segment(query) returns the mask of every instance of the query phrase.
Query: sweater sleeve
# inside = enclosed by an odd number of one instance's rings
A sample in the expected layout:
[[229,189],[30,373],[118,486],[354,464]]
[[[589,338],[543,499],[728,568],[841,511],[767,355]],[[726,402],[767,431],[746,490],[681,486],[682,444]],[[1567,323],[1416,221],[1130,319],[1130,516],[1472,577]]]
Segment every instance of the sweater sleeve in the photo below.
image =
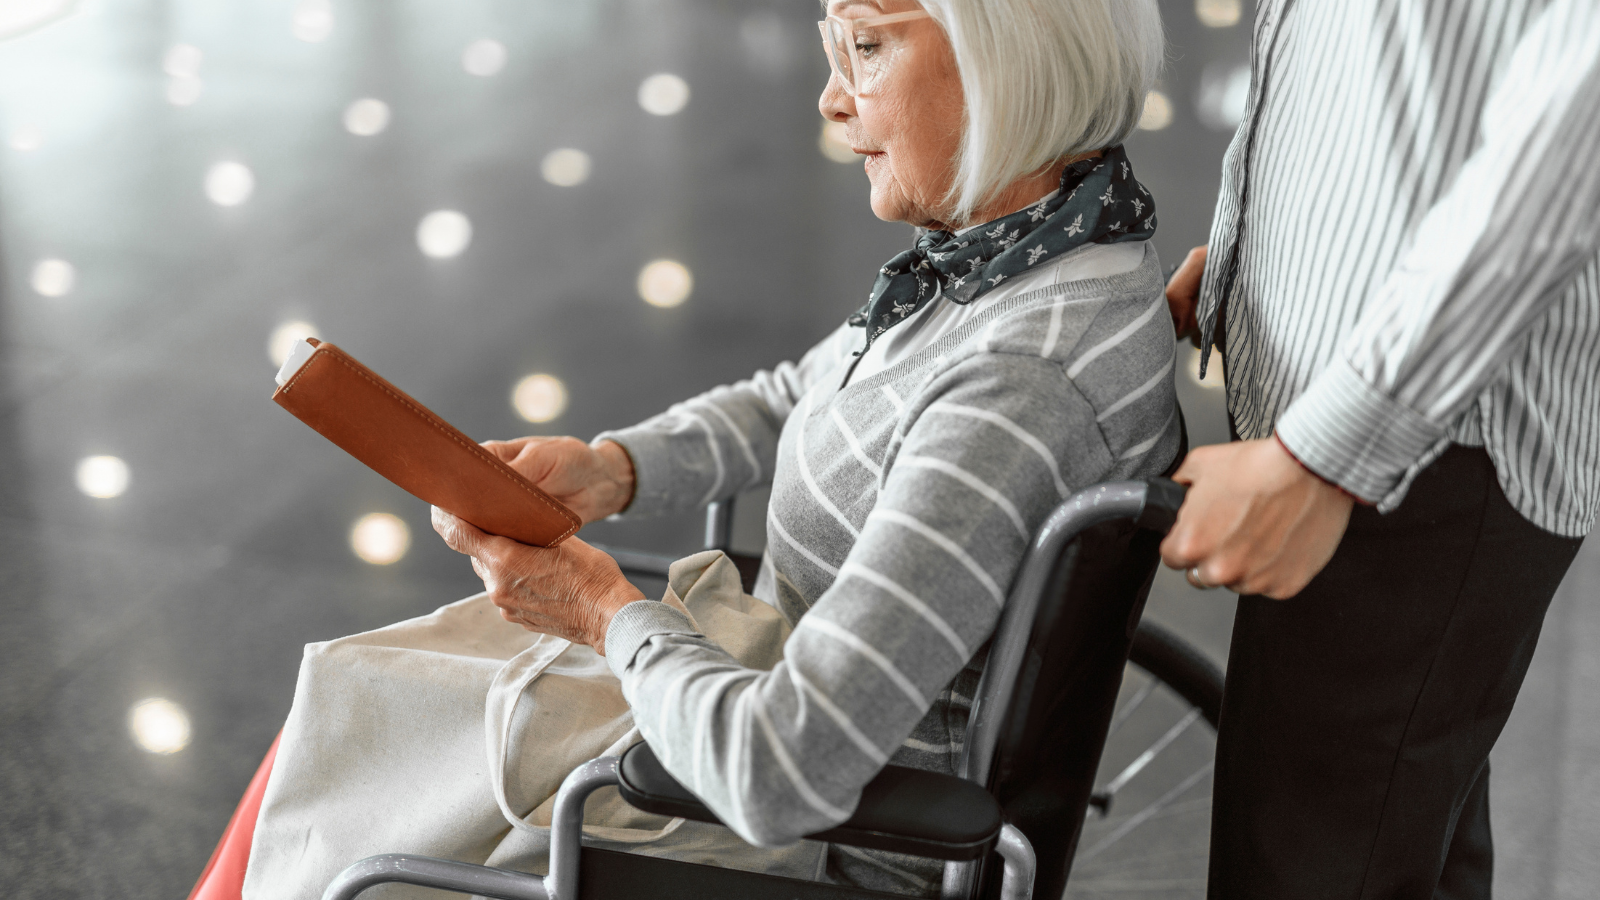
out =
[[745,669],[665,604],[643,601],[624,607],[610,625],[605,648],[641,731],[665,766],[745,840],[775,847],[836,825],[851,816],[863,788],[911,733],[938,695],[988,639],[1032,533],[1063,497],[1102,478],[1115,464],[1089,404],[1056,361],[992,351],[961,360],[937,376],[912,400],[887,457],[881,493],[833,583],[799,622],[784,648],[784,658],[770,671]]
[[630,428],[600,433],[594,440],[613,440],[625,448],[634,464],[636,481],[634,497],[623,516],[648,516],[695,510],[771,481],[779,435],[796,402],[812,384],[847,360],[861,331],[842,326],[807,352],[798,363],[786,362],[730,385],[717,387]]

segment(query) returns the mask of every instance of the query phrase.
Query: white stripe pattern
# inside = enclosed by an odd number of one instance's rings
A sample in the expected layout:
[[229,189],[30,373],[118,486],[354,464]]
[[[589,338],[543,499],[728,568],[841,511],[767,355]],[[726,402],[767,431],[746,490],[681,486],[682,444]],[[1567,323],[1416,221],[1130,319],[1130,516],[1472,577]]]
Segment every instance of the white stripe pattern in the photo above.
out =
[[840,414],[837,408],[831,408],[830,415],[838,428],[853,456],[876,477],[882,477],[882,467],[865,453],[856,436]]
[[1004,603],[1004,592],[1000,586],[966,550],[946,536],[917,519],[900,511],[887,509],[876,509],[869,515],[869,519],[895,523],[915,532],[938,546],[964,566],[998,603]]
[[[859,531],[820,488],[810,470],[805,447],[805,429],[797,429],[796,466],[803,482],[810,492],[813,500],[827,512],[853,536],[859,536]],[[809,416],[814,392],[808,392],[801,415],[803,419]]]
[[705,406],[722,421],[734,436],[742,453],[752,470],[752,475],[743,486],[747,488],[760,482],[762,478],[762,468],[746,435],[734,422],[730,416],[719,407],[712,403]]
[[863,565],[848,562],[840,569],[840,578],[855,576],[886,591],[914,610],[938,632],[950,645],[960,658],[967,659],[970,655],[965,643],[946,620],[920,599],[895,581]]
[[829,802],[819,794],[804,776],[779,737],[765,709],[758,700],[752,700],[752,711],[770,750],[785,775],[795,788],[797,794],[817,810],[830,818],[842,821],[849,818],[850,812]]
[[1165,427],[1150,438],[1131,447],[1119,457],[1119,461],[1125,461],[1135,459],[1152,450],[1162,439],[1166,434]]
[[922,692],[889,658],[876,648],[868,644],[858,636],[832,622],[814,614],[802,620],[800,627],[826,635],[847,646],[857,654],[869,660],[880,670],[911,700],[920,706],[925,706],[927,701]]
[[1176,360],[1170,362],[1147,382],[1104,409],[1097,417],[1097,422],[1104,422],[1145,396],[1165,380],[1170,378]]
[[1012,420],[999,413],[974,407],[946,402],[938,402],[929,406],[928,412],[959,415],[982,420],[1001,427],[1031,449],[1048,467],[1058,493],[1063,499],[1070,493],[1060,473],[1060,469],[1053,453],[1038,439]]
[[697,424],[705,431],[707,445],[715,466],[715,479],[700,505],[708,505],[718,496],[726,476],[726,470],[718,444],[716,434],[710,423],[694,412],[686,408],[681,413]]
[[842,710],[824,693],[805,677],[797,666],[788,666],[786,669],[791,679],[808,696],[833,720],[853,743],[865,754],[879,764],[887,763],[889,756],[876,745],[854,722],[847,713]]
[[1093,362],[1125,342],[1154,319],[1157,312],[1169,309],[1163,296],[1149,306],[1144,313],[1105,340],[1086,351],[1067,367],[1068,378],[1077,378]]
[[1004,512],[1016,528],[1020,536],[1025,540],[1031,536],[1016,505],[993,487],[965,469],[941,459],[913,454],[903,454],[897,461],[897,466],[909,466],[937,471],[952,477],[986,497]]
[[839,570],[826,562],[791,536],[769,505],[768,518],[769,529],[780,537],[803,557],[819,568],[831,575],[837,576]]
[[[1484,444],[1515,507],[1534,524],[1561,535],[1580,536],[1593,527],[1600,504],[1600,215],[1600,5],[1591,0],[1260,0],[1254,42],[1254,71],[1245,116],[1226,158],[1199,310],[1204,336],[1226,336],[1229,407],[1246,439],[1278,434],[1311,468],[1385,510],[1399,504],[1420,467],[1447,441]],[[1223,300],[1230,311],[1217,334]]]

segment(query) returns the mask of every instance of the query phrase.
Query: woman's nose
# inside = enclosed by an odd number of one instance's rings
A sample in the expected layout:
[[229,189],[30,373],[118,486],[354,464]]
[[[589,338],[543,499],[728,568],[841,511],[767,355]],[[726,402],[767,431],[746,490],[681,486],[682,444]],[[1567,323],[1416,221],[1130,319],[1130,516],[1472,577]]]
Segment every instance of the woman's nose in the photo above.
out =
[[854,117],[856,113],[854,98],[846,91],[837,75],[830,73],[830,76],[819,99],[818,107],[821,114],[826,120],[842,122]]

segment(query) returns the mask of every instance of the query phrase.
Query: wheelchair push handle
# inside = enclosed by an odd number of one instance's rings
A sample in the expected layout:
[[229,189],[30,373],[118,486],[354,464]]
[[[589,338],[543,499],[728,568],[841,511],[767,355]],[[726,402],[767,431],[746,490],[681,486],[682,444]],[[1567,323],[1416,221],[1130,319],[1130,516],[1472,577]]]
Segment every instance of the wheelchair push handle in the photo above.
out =
[[1144,504],[1135,521],[1141,527],[1163,534],[1170,531],[1186,498],[1187,488],[1165,477],[1146,479]]

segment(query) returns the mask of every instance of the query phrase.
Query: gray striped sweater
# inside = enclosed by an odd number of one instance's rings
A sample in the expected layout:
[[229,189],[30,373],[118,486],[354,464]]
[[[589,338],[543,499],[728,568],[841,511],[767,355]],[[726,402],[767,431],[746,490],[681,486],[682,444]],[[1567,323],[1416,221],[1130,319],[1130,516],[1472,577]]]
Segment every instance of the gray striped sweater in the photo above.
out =
[[[991,631],[1031,534],[1059,501],[1093,482],[1157,474],[1171,464],[1180,442],[1173,373],[1173,333],[1153,247],[1138,268],[1121,276],[1067,282],[1004,299],[919,353],[841,389],[863,331],[841,327],[802,358],[681,404],[635,427],[603,435],[625,446],[636,466],[637,486],[629,516],[689,510],[770,481],[767,552],[755,592],[795,624],[781,663],[769,672],[743,668],[668,605],[632,603],[613,618],[604,648],[643,733],[668,769],[746,840],[774,847],[835,825],[849,817],[865,784],[888,762],[950,773],[961,749],[967,710]],[[829,862],[833,877],[866,887],[926,894],[936,890],[939,866],[928,861],[835,847]]]

